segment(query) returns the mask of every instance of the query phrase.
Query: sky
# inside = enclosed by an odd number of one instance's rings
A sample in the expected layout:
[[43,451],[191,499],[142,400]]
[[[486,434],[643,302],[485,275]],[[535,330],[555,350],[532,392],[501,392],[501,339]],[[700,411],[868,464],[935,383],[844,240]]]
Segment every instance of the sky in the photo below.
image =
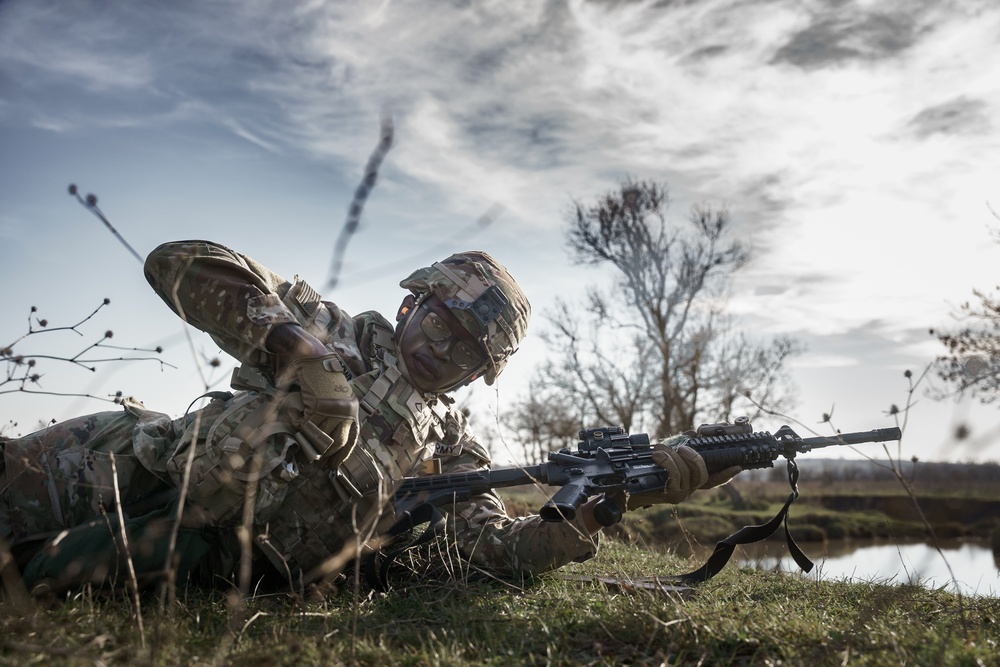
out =
[[[791,366],[798,401],[787,416],[824,435],[823,412],[844,432],[891,426],[890,406],[913,401],[897,456],[960,461],[1000,459],[1000,412],[972,401],[934,401],[927,376],[911,393],[904,370],[919,377],[942,348],[927,330],[956,327],[955,312],[976,288],[993,288],[1000,247],[994,239],[999,207],[1000,7],[987,0],[622,2],[517,0],[465,2],[182,1],[167,3],[4,0],[0,10],[0,345],[24,335],[32,305],[51,327],[75,325],[108,298],[111,302],[76,330],[33,335],[18,343],[19,352],[71,356],[112,330],[111,344],[164,350],[158,361],[102,362],[94,372],[57,360],[39,360],[40,390],[104,396],[120,391],[177,416],[202,389],[201,362],[219,354],[207,336],[186,330],[148,288],[135,257],[66,191],[70,182],[97,196],[100,208],[140,256],[167,240],[208,238],[246,253],[285,277],[300,276],[350,313],[373,309],[392,316],[402,294],[397,282],[413,269],[463,249],[486,249],[508,267],[534,303],[533,328],[543,328],[557,298],[581,299],[586,285],[606,283],[610,275],[573,262],[565,246],[566,217],[573,200],[591,201],[628,175],[667,184],[673,200],[667,218],[682,224],[691,206],[705,202],[729,208],[736,236],[750,245],[754,258],[733,284],[727,307],[754,336],[794,335],[808,348]],[[0,393],[0,430],[22,434],[47,421],[116,407],[94,398]],[[327,290],[334,245],[386,112],[394,119],[394,137],[334,288]],[[495,414],[516,403],[548,351],[537,335],[530,335],[495,387],[471,392]],[[768,417],[754,426],[774,430],[786,419]],[[98,350],[104,355],[153,356],[140,351]],[[955,439],[958,424],[971,428],[971,438]]]

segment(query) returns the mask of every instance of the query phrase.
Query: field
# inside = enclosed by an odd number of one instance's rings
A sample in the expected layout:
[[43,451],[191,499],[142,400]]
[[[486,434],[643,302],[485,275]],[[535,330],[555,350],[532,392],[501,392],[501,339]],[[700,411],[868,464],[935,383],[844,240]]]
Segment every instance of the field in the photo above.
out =
[[[244,600],[227,591],[180,590],[172,603],[147,593],[137,603],[127,591],[85,589],[57,599],[0,602],[0,665],[494,665],[994,665],[1000,655],[1000,598],[962,596],[917,585],[882,582],[821,581],[729,564],[717,578],[693,588],[673,585],[668,576],[695,569],[702,562],[685,556],[691,543],[710,545],[743,525],[769,520],[788,492],[787,484],[761,479],[738,483],[734,493],[708,492],[681,504],[632,513],[604,540],[597,558],[530,581],[503,580],[479,572],[440,568],[438,559],[411,559],[388,593],[376,593],[346,581],[338,592],[321,600],[304,600],[285,594],[256,594]],[[907,491],[897,482],[873,480],[824,484],[821,480],[806,480],[788,522],[797,541],[890,534],[895,539],[927,539],[930,532],[981,539],[997,536],[996,485],[968,480],[941,485],[925,483]],[[534,511],[542,499],[535,491],[504,492],[514,513]]]
[[810,581],[794,576],[730,567],[713,580],[694,589],[674,588],[649,577],[690,569],[691,562],[608,540],[595,560],[528,582],[501,581],[473,573],[422,578],[384,594],[356,592],[350,587],[322,601],[304,602],[282,595],[252,597],[241,604],[223,594],[188,591],[166,609],[152,596],[141,599],[141,625],[129,595],[85,590],[31,609],[6,601],[0,609],[0,664],[5,665],[529,665],[991,665],[1000,653],[1000,599],[965,598],[916,586]]

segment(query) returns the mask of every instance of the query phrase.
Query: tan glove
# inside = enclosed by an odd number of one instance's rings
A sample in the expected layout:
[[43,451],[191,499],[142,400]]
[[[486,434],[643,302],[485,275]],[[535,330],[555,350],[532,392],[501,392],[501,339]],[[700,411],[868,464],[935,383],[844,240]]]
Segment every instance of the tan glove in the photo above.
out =
[[738,465],[709,475],[704,459],[692,448],[684,444],[670,445],[658,443],[654,445],[651,457],[655,463],[669,472],[667,483],[663,491],[655,491],[629,495],[627,502],[627,509],[631,510],[656,504],[677,504],[687,499],[695,490],[712,488],[727,482],[742,470]]
[[358,416],[358,401],[343,371],[343,367],[337,355],[332,355],[294,360],[284,370],[278,385],[300,394],[303,407],[301,423],[296,424],[301,430],[294,435],[307,459],[329,459],[335,466],[347,457],[357,440],[359,427]]

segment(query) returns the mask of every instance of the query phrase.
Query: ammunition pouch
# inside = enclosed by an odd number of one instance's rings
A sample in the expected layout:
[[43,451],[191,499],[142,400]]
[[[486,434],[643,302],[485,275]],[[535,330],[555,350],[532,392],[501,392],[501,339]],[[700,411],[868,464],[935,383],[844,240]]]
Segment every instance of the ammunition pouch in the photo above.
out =
[[426,443],[444,438],[442,405],[429,406],[425,400],[400,374],[390,353],[386,351],[382,359],[388,363],[383,368],[352,379],[353,390],[360,397],[361,425],[359,443],[337,468],[305,466],[286,489],[281,511],[256,527],[255,541],[274,566],[288,577],[290,583],[323,583],[337,576],[347,563],[378,544],[378,538],[397,521],[390,502],[398,483],[433,452]]
[[[255,486],[253,539],[259,550],[293,586],[326,582],[337,576],[348,562],[377,542],[377,537],[396,521],[390,502],[396,485],[434,452],[427,444],[444,438],[444,404],[440,401],[430,403],[403,378],[396,365],[391,327],[387,323],[375,327],[373,371],[349,379],[352,397],[357,397],[360,415],[354,418],[354,428],[326,429],[309,419],[300,391],[276,395],[269,381],[249,367],[238,369],[232,386],[252,390],[216,396],[210,405],[182,421],[183,438],[169,438],[170,446],[152,466],[144,456],[146,466],[168,472],[175,487],[180,488],[189,459],[191,472],[187,497],[207,510],[212,523],[223,526],[239,525],[248,493]],[[168,438],[149,438],[150,448]]]
[[299,430],[294,435],[306,458],[311,461],[323,458],[330,459],[335,466],[348,456],[357,439],[358,433],[358,401],[347,379],[344,366],[336,354],[296,361],[287,371],[287,386],[298,387],[298,391],[291,391],[284,403],[284,408]]
[[[321,458],[326,452],[349,452],[353,446],[356,428],[325,433],[311,421],[302,421],[302,401],[298,392],[277,396],[252,392],[235,394],[213,394],[215,399],[205,408],[188,417],[181,437],[172,451],[155,457],[146,453],[149,447],[144,445],[149,437],[136,439],[137,452],[150,470],[167,472],[174,486],[181,489],[189,460],[190,470],[187,497],[207,511],[210,522],[219,525],[236,525],[241,519],[250,485],[255,485],[254,523],[267,522],[282,504],[288,492],[288,484],[299,477],[303,468],[329,469],[339,462],[339,457]],[[349,442],[337,441],[345,432],[353,437]]]

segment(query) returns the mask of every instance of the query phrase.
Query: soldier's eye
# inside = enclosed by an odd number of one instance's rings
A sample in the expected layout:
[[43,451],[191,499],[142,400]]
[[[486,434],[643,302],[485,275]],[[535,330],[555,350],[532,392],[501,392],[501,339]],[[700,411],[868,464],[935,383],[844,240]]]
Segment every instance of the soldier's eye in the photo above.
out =
[[420,323],[421,329],[426,336],[432,341],[437,342],[450,338],[453,335],[451,330],[441,317],[428,309]]
[[453,362],[460,368],[467,371],[477,368],[482,362],[483,357],[481,353],[466,343],[460,341],[455,344],[451,356]]

